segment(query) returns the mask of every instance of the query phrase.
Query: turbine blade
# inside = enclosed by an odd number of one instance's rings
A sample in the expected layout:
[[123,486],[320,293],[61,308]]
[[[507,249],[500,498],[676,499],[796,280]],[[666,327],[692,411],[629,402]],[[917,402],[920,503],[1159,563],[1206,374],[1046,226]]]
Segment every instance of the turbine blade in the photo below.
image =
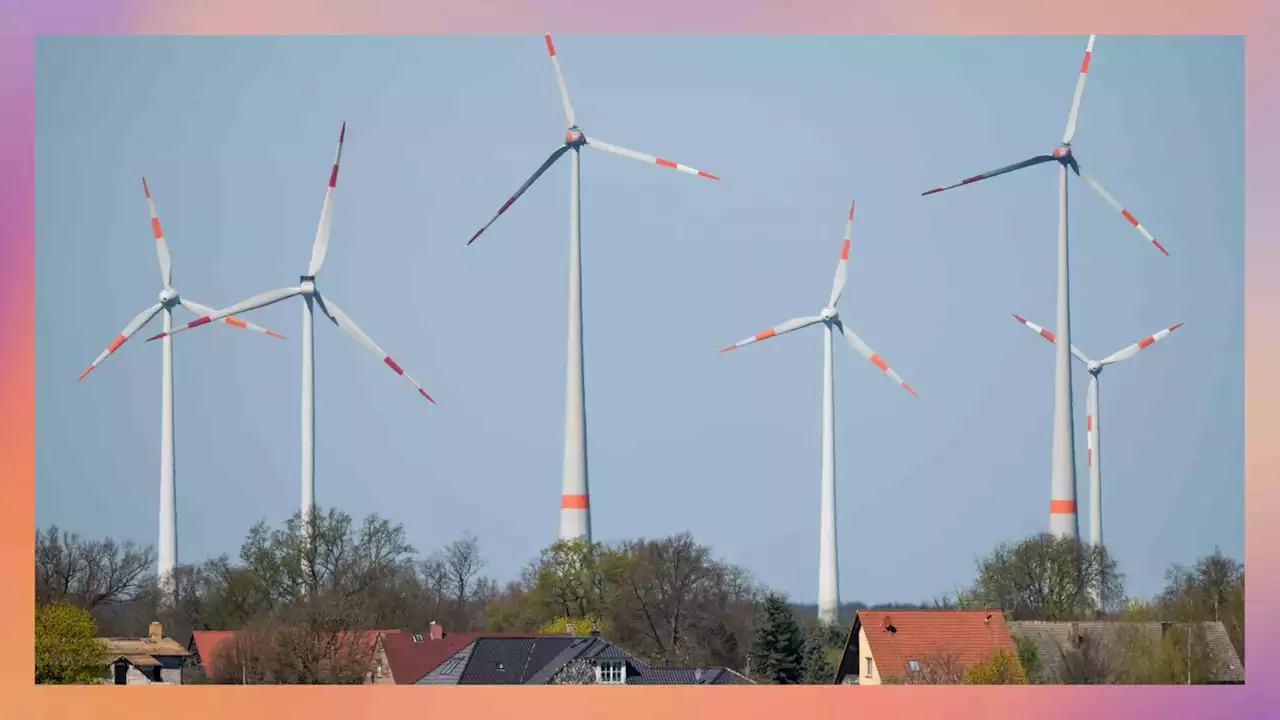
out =
[[435,405],[435,400],[384,351],[356,325],[354,321],[347,315],[330,299],[323,297],[317,292],[314,296],[321,310],[333,323],[346,332],[381,359],[384,363],[413,386],[417,392]]
[[95,369],[107,357],[113,353],[157,314],[163,308],[162,304],[158,303],[135,316],[121,332],[110,343],[107,347],[79,377],[78,381],[82,379]]
[[[299,294],[303,291],[300,287],[292,287],[269,291],[240,302],[230,307],[208,314],[203,315],[194,320],[187,323],[173,328],[167,335],[173,335],[194,328],[269,305]],[[165,337],[167,333],[163,332],[147,339],[148,342]]]
[[615,154],[636,159],[648,163],[675,169],[688,174],[695,175],[719,181],[720,178],[704,171],[650,155],[627,149],[587,136],[586,141],[587,146]]
[[1070,144],[1075,132],[1081,100],[1086,81],[1096,35],[1090,35],[1076,86],[1065,132],[1062,140],[1063,144]]
[[[1015,313],[1013,317],[1021,323],[1039,334],[1050,342],[1056,344],[1056,338],[1055,334]],[[1092,361],[1086,356],[1072,344],[1071,351],[1072,356],[1087,366]]]
[[847,281],[848,267],[848,259],[850,251],[851,235],[854,212],[855,202],[851,202],[848,218],[844,235],[840,258],[837,268],[829,301],[828,306],[834,308],[840,297]]
[[991,171],[972,176],[961,181],[944,187],[940,187],[926,191],[921,195],[930,195],[1018,170],[1027,167],[1055,160],[1052,155],[1040,155]]
[[720,353],[735,349],[815,324],[823,321],[819,315],[788,320],[780,324],[719,350]]
[[1086,410],[1087,460],[1091,468],[1094,461],[1093,457],[1094,451],[1097,446],[1097,416],[1098,412],[1097,401],[1097,388],[1098,376],[1091,374],[1087,393]]
[[918,397],[916,391],[907,384],[887,363],[881,356],[876,353],[852,331],[844,327],[842,323],[837,320],[832,325],[843,335],[852,348],[879,368],[888,376],[900,385],[914,396]]
[[549,33],[544,35],[547,47],[555,73],[557,82],[563,105],[567,122],[570,127],[575,126],[575,118],[573,109],[570,100],[567,88],[558,60],[556,52],[551,35]]
[[340,131],[340,136],[331,172],[313,247],[313,251],[307,275],[314,277],[318,274],[324,262],[329,244],[331,228],[333,195],[336,189],[341,155],[345,136],[345,121]]
[[467,246],[473,242],[505,212],[509,209],[518,198],[566,152],[570,149],[570,145],[563,145],[554,151],[518,190],[500,207],[493,217],[468,240]]
[[1156,333],[1148,336],[1122,349],[1102,360],[1101,364],[1105,366],[1123,361],[1130,358],[1164,338],[1183,325],[1183,323],[1179,323],[1173,326],[1163,329]]
[[1078,162],[1072,165],[1074,171],[1108,203],[1112,208],[1118,212],[1148,240],[1158,249],[1167,256],[1170,255],[1167,251],[1126,208],[1117,201],[1101,184],[1096,178],[1079,167]]
[[155,240],[161,275],[165,287],[169,287],[171,283],[171,258],[163,232],[145,176],[143,176],[142,181],[149,211],[151,224]]
[[[284,339],[283,335],[266,328],[244,320],[236,316],[226,316],[221,320],[228,325],[257,332],[279,339]],[[213,309],[182,297],[179,301],[181,305],[197,316],[213,316],[217,311]]]

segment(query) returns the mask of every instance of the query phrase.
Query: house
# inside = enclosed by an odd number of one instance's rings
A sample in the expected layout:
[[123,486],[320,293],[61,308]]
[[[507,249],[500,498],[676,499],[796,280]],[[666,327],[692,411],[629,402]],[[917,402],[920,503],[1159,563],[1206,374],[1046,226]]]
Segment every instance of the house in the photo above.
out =
[[1000,610],[972,611],[942,610],[861,610],[857,612],[843,651],[834,682],[838,684],[878,685],[888,682],[913,682],[927,683],[958,682],[960,673],[966,668],[984,661],[995,651],[1017,652]]
[[152,622],[149,627],[148,636],[143,638],[108,637],[99,639],[107,648],[109,658],[106,683],[120,685],[151,684],[181,684],[183,671],[190,654],[182,645],[173,639],[164,637],[160,623]]
[[381,638],[386,670],[383,678],[372,681],[422,685],[577,684],[749,684],[749,679],[727,668],[654,668],[635,658],[631,654],[594,634],[590,636],[470,633],[448,633],[433,622],[428,633],[401,633]]
[[[1103,621],[1055,622],[1015,621],[1009,623],[1009,630],[1014,638],[1027,640],[1035,645],[1040,665],[1040,675],[1043,682],[1058,683],[1072,682],[1066,660],[1072,653],[1086,648],[1097,650],[1092,672],[1101,675],[1104,682],[1114,682],[1118,664],[1114,655],[1122,645],[1124,632],[1135,633],[1157,644],[1175,627],[1172,623],[1158,621],[1136,622]],[[1244,684],[1244,668],[1223,624],[1219,622],[1203,622],[1202,626],[1205,639],[1209,645],[1209,656],[1216,660],[1213,684]]]
[[[234,639],[242,633],[235,631],[205,631],[193,631],[188,648],[192,659],[187,668],[189,673],[200,673],[206,680],[211,678],[217,663],[226,661],[236,646]],[[368,653],[371,660],[370,668],[366,676],[366,680],[372,680],[378,671],[378,660],[381,646],[385,638],[397,634],[398,630],[358,630],[337,633],[335,639],[337,644],[354,653]]]

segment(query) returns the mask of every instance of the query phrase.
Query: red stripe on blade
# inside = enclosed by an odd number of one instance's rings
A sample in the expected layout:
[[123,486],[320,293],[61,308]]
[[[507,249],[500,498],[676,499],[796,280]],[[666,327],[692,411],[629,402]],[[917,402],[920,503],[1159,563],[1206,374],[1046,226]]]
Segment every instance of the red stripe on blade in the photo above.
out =
[[384,359],[385,363],[399,375],[403,375],[404,373],[403,369],[392,359],[389,356]]
[[1056,336],[1051,332],[1045,329],[1041,329],[1040,334],[1048,340],[1052,342],[1056,342]]
[[981,175],[977,175],[961,180],[962,184],[965,184],[977,181],[982,179],[986,176],[979,174]]
[[1136,227],[1140,224],[1137,219],[1126,209],[1122,209],[1121,212],[1122,216],[1126,218],[1130,223]]
[[554,57],[556,53],[552,39],[549,33],[544,36],[545,40],[550,56]]
[[204,316],[188,323],[188,328],[192,328],[197,327],[201,325],[209,323],[212,319],[208,316]]
[[877,354],[873,354],[870,359],[871,362],[883,371],[888,371],[888,366],[886,362]]
[[1144,349],[1148,347],[1155,342],[1154,337],[1149,336],[1137,342],[1139,349]]
[[163,238],[163,234],[160,222],[158,218],[151,218],[151,222],[153,233],[154,238],[158,240]]
[[339,166],[335,163],[332,169],[331,174],[329,181],[329,187],[332,188],[336,187],[336,183],[338,175],[339,170]]
[[108,353],[114,352],[119,347],[125,342],[126,338],[122,335],[117,335],[110,343],[107,349]]
[[855,206],[855,202],[851,202],[850,211],[849,209],[848,219],[852,221],[854,213]]
[[424,389],[418,388],[419,393],[423,395],[427,399],[434,404],[436,404],[434,400]]
[[771,328],[755,335],[754,338],[757,342],[758,341],[772,337],[776,335],[776,331]]
[[1087,419],[1087,429],[1088,431],[1092,431],[1092,427],[1093,425],[1092,420],[1092,416],[1088,416]]
[[1080,72],[1083,74],[1087,73],[1091,58],[1091,52],[1087,51],[1085,54],[1082,64]]
[[1153,238],[1152,242],[1161,252],[1167,256],[1169,256],[1169,254],[1165,248],[1156,240]]
[[843,261],[848,259],[850,250],[850,240],[846,239],[843,241],[841,254],[840,259]]
[[147,198],[150,198],[149,188],[145,177],[142,177],[142,181],[144,188],[144,193]]
[[655,158],[657,164],[666,167],[672,168],[676,168],[677,164],[673,162],[660,158]]
[[706,172],[698,171],[697,175],[704,177],[715,180],[721,179],[716,176]]

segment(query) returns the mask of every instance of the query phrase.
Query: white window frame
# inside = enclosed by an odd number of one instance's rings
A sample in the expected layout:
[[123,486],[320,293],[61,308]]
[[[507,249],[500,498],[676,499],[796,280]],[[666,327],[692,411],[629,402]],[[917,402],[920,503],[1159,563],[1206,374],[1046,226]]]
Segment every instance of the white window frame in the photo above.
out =
[[872,678],[873,662],[873,658],[869,656],[865,656],[865,678]]
[[[625,663],[620,660],[604,660],[598,662],[595,668],[596,682],[600,684],[625,684],[626,678],[626,672]],[[606,670],[610,671],[610,675],[614,675],[613,671],[616,671],[616,679],[606,677]]]

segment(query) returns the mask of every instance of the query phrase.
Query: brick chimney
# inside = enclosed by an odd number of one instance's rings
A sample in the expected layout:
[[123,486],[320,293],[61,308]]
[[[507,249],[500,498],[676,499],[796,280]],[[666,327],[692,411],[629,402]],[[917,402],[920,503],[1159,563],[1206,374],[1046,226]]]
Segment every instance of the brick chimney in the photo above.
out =
[[443,628],[434,621],[431,621],[430,626],[430,631],[429,636],[431,640],[441,640],[443,636]]
[[158,622],[151,622],[149,626],[148,639],[152,642],[158,642],[163,638],[162,631],[162,625]]

